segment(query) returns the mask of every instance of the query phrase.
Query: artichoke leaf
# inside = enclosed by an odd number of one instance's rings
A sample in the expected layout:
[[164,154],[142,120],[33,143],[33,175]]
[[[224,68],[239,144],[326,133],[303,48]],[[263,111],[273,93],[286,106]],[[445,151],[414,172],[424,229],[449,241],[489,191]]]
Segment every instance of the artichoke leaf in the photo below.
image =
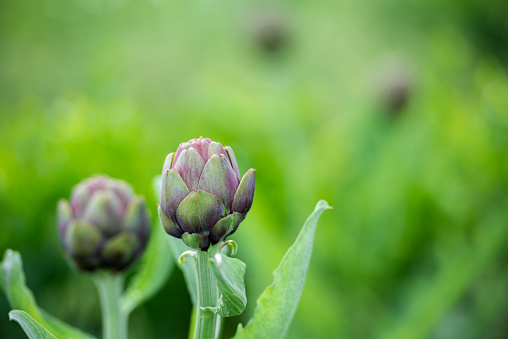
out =
[[204,308],[225,317],[231,317],[241,314],[245,309],[247,301],[244,279],[246,266],[240,259],[232,258],[222,253],[216,253],[214,258],[209,260],[209,264],[215,276],[220,295],[217,306]]
[[[27,312],[30,316],[33,319],[55,336],[61,338],[90,339],[94,337],[78,329],[71,326],[47,313],[38,307],[33,294],[31,290],[26,286],[21,257],[19,253],[8,249],[5,253],[3,260],[0,264],[0,286],[4,292],[12,309],[21,310]],[[16,318],[19,314],[15,312],[14,315]],[[27,317],[19,316],[20,319]]]
[[317,203],[313,212],[307,219],[296,240],[283,257],[279,265],[273,272],[274,282],[264,290],[257,300],[257,304],[253,316],[244,328],[239,324],[236,334],[233,338],[238,339],[248,338],[251,339],[257,338],[276,339],[284,338],[288,329],[297,307],[303,288],[310,260],[313,245],[313,241],[318,219],[325,210],[330,208],[326,201],[322,200]]
[[18,322],[25,332],[30,339],[56,339],[56,337],[39,323],[35,320],[27,313],[23,311],[18,310],[14,310],[9,313],[9,319]]

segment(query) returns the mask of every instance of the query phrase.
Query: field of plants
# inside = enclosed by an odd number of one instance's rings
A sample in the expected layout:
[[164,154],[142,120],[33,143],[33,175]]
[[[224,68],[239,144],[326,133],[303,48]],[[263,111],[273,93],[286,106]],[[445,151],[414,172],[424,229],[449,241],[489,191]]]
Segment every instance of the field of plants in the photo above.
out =
[[[493,339],[508,337],[508,2],[501,0],[320,1],[130,0],[52,0],[30,1],[5,0],[0,2],[0,255],[10,248],[21,253],[28,287],[33,291],[39,305],[51,314],[94,335],[101,335],[101,316],[98,295],[89,275],[71,270],[57,235],[56,208],[59,199],[68,199],[74,184],[97,173],[125,180],[147,199],[154,227],[160,227],[152,179],[160,173],[166,156],[187,140],[204,136],[234,147],[242,175],[250,168],[256,168],[256,189],[253,207],[232,238],[239,244],[237,257],[247,264],[245,279],[248,304],[242,315],[225,319],[223,338],[233,337],[238,324],[251,319],[258,295],[273,281],[272,273],[318,201],[324,198],[334,209],[325,212],[318,223],[310,265],[303,294],[286,338]],[[163,288],[130,316],[130,338],[187,338],[192,304],[181,273],[176,264]],[[9,320],[10,305],[2,292],[0,296],[0,338],[24,338],[21,326]]]

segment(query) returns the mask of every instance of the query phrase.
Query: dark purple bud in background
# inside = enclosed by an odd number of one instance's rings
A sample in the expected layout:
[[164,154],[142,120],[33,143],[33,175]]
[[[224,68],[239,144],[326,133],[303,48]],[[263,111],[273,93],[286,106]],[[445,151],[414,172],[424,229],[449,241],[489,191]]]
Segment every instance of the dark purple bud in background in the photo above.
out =
[[290,29],[288,21],[285,15],[282,15],[282,11],[273,10],[267,10],[259,11],[251,16],[249,27],[250,34],[254,42],[261,51],[267,54],[274,54],[284,50],[289,45],[290,39]]
[[385,112],[390,116],[394,117],[402,113],[410,101],[412,93],[414,89],[414,75],[409,63],[402,58],[398,57],[388,57],[383,60],[378,61],[373,71],[374,75],[374,90]]
[[143,198],[135,196],[131,186],[125,182],[104,176],[95,176],[81,182],[73,189],[70,201],[62,200],[58,202],[58,227],[60,238],[66,252],[80,269],[88,271],[103,269],[118,271],[125,269],[141,255],[145,248],[150,234],[150,217]]

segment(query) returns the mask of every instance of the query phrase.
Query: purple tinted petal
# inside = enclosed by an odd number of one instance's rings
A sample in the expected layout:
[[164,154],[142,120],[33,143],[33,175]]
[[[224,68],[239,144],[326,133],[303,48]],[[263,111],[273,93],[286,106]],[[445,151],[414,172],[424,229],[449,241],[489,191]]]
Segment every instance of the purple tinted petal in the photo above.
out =
[[158,212],[161,223],[164,229],[168,234],[177,238],[181,238],[182,232],[178,225],[167,216],[162,209],[160,205],[158,207]]
[[[175,164],[178,159],[179,158],[181,153],[186,149],[190,148],[191,146],[187,143],[181,143],[178,148],[174,156],[173,163],[174,165]],[[173,168],[174,166],[173,164]]]
[[241,181],[241,177],[239,169],[235,155],[231,147],[228,146],[224,147],[224,148],[227,153],[233,169],[237,177],[239,183]]
[[57,211],[57,221],[59,234],[62,241],[65,239],[66,232],[72,218],[72,212],[71,207],[68,201],[62,199],[58,202]]
[[234,197],[233,206],[233,212],[239,212],[243,214],[247,213],[250,209],[252,205],[254,196],[255,184],[255,179],[256,171],[253,169],[249,169],[244,176],[241,181],[237,191]]
[[193,148],[196,150],[203,160],[205,162],[207,161],[208,157],[208,148],[211,141],[212,140],[200,138],[198,139],[192,139],[185,143],[180,144],[179,148],[178,148],[173,161],[174,165],[178,160],[183,152],[184,151],[188,149]]
[[135,197],[132,201],[126,210],[124,217],[123,226],[123,230],[131,231],[139,235],[143,238],[147,238],[150,230],[150,216],[147,212],[146,204],[145,200],[141,197]]
[[85,184],[81,183],[76,186],[73,190],[71,194],[71,206],[74,218],[78,218],[82,217],[82,216],[90,195],[88,189]]
[[189,191],[183,180],[175,169],[166,170],[162,178],[161,187],[161,207],[164,212],[166,216],[176,222],[176,212],[179,205],[184,198],[188,195]]
[[106,189],[113,191],[119,200],[121,204],[121,211],[122,213],[126,210],[128,205],[134,197],[134,192],[132,188],[129,184],[122,180],[109,179],[107,185]]
[[208,150],[208,158],[210,158],[213,154],[220,155],[221,154],[226,155],[226,153],[223,147],[220,143],[216,142],[211,142],[209,147]]
[[97,191],[102,190],[108,190],[110,185],[109,182],[114,180],[102,175],[98,175],[84,180],[74,188],[71,194],[71,205],[74,217],[78,218],[82,217],[89,203],[90,199]]
[[206,162],[208,159],[209,158],[208,153],[210,142],[201,137],[195,141],[193,145],[193,147],[197,150],[204,162]]
[[121,203],[118,198],[113,192],[104,190],[105,191],[98,191],[92,196],[88,205],[84,213],[83,219],[94,225],[104,233],[109,236],[116,234],[122,227],[122,208]]
[[226,208],[227,215],[231,210],[234,196],[238,186],[238,182],[236,176],[226,155],[220,154],[222,155],[212,155],[203,170],[199,183],[198,188],[214,195],[221,200]]
[[190,148],[183,151],[176,162],[172,168],[178,172],[185,183],[189,190],[193,190],[197,189],[198,185],[199,179],[203,170],[205,163],[195,148]]

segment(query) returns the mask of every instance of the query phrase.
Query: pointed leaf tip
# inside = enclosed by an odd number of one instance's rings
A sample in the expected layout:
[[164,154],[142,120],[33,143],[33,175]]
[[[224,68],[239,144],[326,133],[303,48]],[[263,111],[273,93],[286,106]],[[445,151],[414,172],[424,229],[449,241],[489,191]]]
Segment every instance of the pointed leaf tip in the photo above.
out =
[[27,313],[23,311],[19,310],[14,310],[9,313],[9,321],[15,320],[21,326],[28,338],[33,339],[56,339],[57,337],[47,330],[47,329],[34,319]]
[[305,222],[303,227],[294,243],[288,250],[282,259],[280,264],[273,272],[274,280],[272,284],[266,288],[258,299],[254,315],[245,327],[238,326],[234,339],[269,338],[284,338],[290,325],[298,304],[303,289],[312,251],[314,236],[318,220],[321,215],[321,213],[330,207],[326,201],[322,200],[317,203],[317,206]]
[[323,200],[319,200],[315,207],[314,211],[316,211],[320,209],[333,209],[333,207],[328,205],[327,201]]
[[232,148],[229,146],[225,146],[224,148],[226,152],[227,153],[233,169],[237,178],[238,182],[242,181],[241,180],[241,176],[239,170],[239,169],[235,155]]
[[234,197],[233,202],[233,211],[242,213],[244,216],[249,211],[252,206],[253,201],[254,197],[255,187],[255,182],[256,170],[250,168],[245,174],[240,183]]

